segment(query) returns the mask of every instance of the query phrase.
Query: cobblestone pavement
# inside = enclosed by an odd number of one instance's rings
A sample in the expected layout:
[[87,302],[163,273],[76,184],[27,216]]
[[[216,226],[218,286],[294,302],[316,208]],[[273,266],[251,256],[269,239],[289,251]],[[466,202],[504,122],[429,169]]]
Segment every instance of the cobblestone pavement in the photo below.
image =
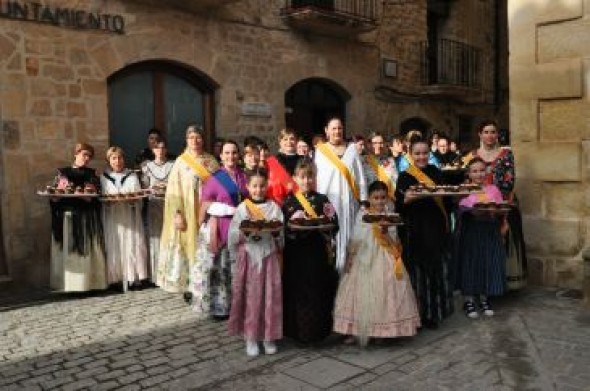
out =
[[55,301],[21,304],[15,308],[0,308],[0,390],[223,390],[514,390],[590,390],[590,315],[580,310],[580,300],[557,297],[555,290],[536,290],[505,298],[495,306],[499,313],[494,318],[470,321],[461,314],[454,315],[437,330],[424,330],[414,338],[387,341],[364,349],[342,345],[336,337],[316,347],[300,347],[288,342],[281,343],[279,354],[251,359],[246,357],[241,339],[226,337],[226,322],[198,321],[179,297],[155,289],[139,292],[91,297],[70,297]]

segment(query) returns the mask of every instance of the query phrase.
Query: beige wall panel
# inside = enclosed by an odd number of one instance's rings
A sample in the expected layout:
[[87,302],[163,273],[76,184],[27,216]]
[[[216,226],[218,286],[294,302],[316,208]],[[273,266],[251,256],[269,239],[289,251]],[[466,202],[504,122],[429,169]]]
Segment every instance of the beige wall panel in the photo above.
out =
[[532,256],[542,254],[545,256],[574,256],[578,254],[581,249],[581,241],[580,222],[575,220],[554,220],[528,216],[523,217],[525,240],[528,249]]
[[582,178],[582,172],[581,167],[582,161],[580,143],[549,143],[519,142],[513,144],[513,148],[515,155],[517,172],[516,173],[518,178],[524,178],[547,181],[580,181]]
[[548,100],[539,102],[540,132],[540,137],[541,141],[579,141],[585,138],[590,138],[590,102],[582,99],[564,99],[562,100]]
[[578,21],[559,23],[539,26],[537,35],[538,57],[538,62],[551,62],[559,59],[568,58],[577,58],[586,56],[590,51],[590,20],[583,19]]
[[582,217],[584,201],[584,195],[583,190],[585,186],[580,183],[545,183],[542,188],[544,203],[544,207],[545,213],[548,218],[558,218],[556,219],[567,218],[576,219]]

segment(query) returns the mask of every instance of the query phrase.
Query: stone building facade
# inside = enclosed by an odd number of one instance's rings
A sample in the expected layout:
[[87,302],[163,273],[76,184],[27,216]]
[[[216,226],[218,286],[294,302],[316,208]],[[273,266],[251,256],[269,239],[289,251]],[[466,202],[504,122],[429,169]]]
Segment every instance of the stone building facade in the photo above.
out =
[[146,132],[152,125],[160,128],[179,144],[188,120],[204,125],[209,146],[216,136],[240,140],[253,133],[276,145],[276,131],[290,124],[307,137],[322,131],[322,123],[328,113],[344,116],[348,133],[364,133],[374,129],[389,134],[415,127],[445,130],[467,143],[472,140],[474,124],[482,118],[496,117],[504,128],[508,125],[504,103],[507,87],[502,76],[506,71],[505,9],[495,0],[365,0],[308,1],[294,0],[177,0],[164,2],[152,0],[46,0],[41,7],[31,2],[1,0],[0,5],[0,201],[1,230],[4,249],[0,253],[0,281],[12,280],[17,285],[47,286],[50,227],[48,204],[34,193],[54,175],[54,168],[71,163],[73,146],[80,141],[90,142],[98,151],[94,166],[102,169],[104,152],[109,145],[124,143],[130,155],[144,146]]
[[513,146],[517,159],[517,192],[521,199],[530,255],[531,275],[540,283],[580,288],[583,283],[584,274],[582,259],[590,257],[590,105],[589,97],[590,79],[590,49],[588,45],[590,33],[590,3],[582,0],[554,1],[546,0],[528,1],[510,0],[509,5],[510,75],[510,123],[512,130]]

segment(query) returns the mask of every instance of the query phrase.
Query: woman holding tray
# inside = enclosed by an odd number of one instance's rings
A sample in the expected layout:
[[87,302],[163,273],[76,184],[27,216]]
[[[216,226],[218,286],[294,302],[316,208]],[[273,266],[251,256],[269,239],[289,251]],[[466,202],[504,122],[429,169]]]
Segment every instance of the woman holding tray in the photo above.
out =
[[141,210],[142,204],[140,199],[133,198],[141,189],[140,181],[136,174],[125,167],[125,159],[123,150],[119,147],[114,146],[107,149],[106,158],[109,166],[101,177],[101,183],[102,193],[106,195],[117,195],[121,197],[103,203],[103,223],[104,227],[107,259],[107,276],[109,284],[116,284],[122,282],[125,291],[127,283],[131,288],[142,288],[147,282],[148,277],[147,256],[147,249]]
[[353,143],[347,144],[344,135],[344,127],[342,121],[335,117],[328,120],[325,130],[328,142],[317,144],[315,154],[315,163],[317,167],[317,191],[326,195],[335,209],[339,219],[340,227],[336,242],[336,266],[339,271],[343,268],[346,257],[346,247],[353,228],[356,214],[362,201],[366,201],[367,188],[361,159]]
[[486,175],[484,183],[496,185],[500,190],[505,201],[514,205],[508,215],[508,224],[509,228],[506,234],[507,260],[506,269],[508,289],[520,289],[526,286],[527,280],[527,261],[522,224],[522,219],[514,192],[515,178],[515,169],[514,156],[510,148],[500,146],[498,140],[499,135],[497,125],[494,121],[486,120],[479,124],[478,133],[480,140],[480,147],[466,156],[463,162],[468,163],[473,157],[480,157],[486,164]]
[[[167,182],[173,166],[174,162],[167,160],[167,148],[166,141],[160,137],[155,143],[153,150],[155,158],[142,166],[142,178],[143,186],[156,192],[161,191],[165,191]],[[160,239],[162,231],[163,221],[163,204],[160,199],[151,198],[147,205],[147,224],[149,248],[150,276],[152,283],[156,283],[157,278],[158,262],[160,255]]]
[[[52,221],[51,259],[50,284],[52,289],[68,292],[73,291],[84,291],[106,288],[106,268],[102,225],[100,217],[100,205],[97,198],[81,197],[52,197],[50,204]],[[83,143],[77,143],[74,150],[74,161],[72,165],[58,169],[54,186],[58,189],[62,190],[69,186],[88,193],[96,195],[101,184],[93,168],[86,167],[94,155],[94,148],[90,145]]]
[[158,260],[157,285],[168,292],[187,292],[189,271],[194,262],[196,251],[196,244],[199,227],[198,215],[199,211],[201,191],[203,184],[219,166],[215,157],[204,151],[204,143],[201,128],[197,125],[188,125],[186,132],[186,149],[175,161],[169,176],[166,189],[160,250],[160,256]]
[[198,236],[195,263],[190,270],[190,290],[192,294],[192,304],[195,311],[203,315],[211,315],[216,318],[226,318],[229,314],[231,299],[232,276],[235,260],[230,260],[227,244],[229,226],[237,206],[248,195],[246,174],[239,168],[239,148],[236,142],[231,140],[225,140],[222,145],[221,154],[222,167],[203,184],[199,214],[199,221],[200,227]]
[[332,329],[332,312],[338,281],[338,274],[334,266],[332,240],[338,229],[338,218],[334,208],[326,196],[315,191],[316,168],[309,159],[302,159],[295,168],[294,179],[298,186],[298,191],[291,192],[285,200],[283,207],[284,221],[293,221],[303,218],[326,216],[333,226],[330,231],[310,230],[294,230],[287,225],[285,237],[283,281],[284,335],[302,342],[315,342],[320,341],[329,335]]
[[403,241],[403,255],[417,298],[422,324],[428,327],[437,327],[441,321],[452,313],[452,290],[449,284],[448,240],[449,224],[446,206],[441,197],[432,196],[422,197],[417,195],[410,187],[421,182],[431,186],[441,183],[441,171],[433,165],[428,164],[430,150],[428,142],[420,138],[413,138],[410,143],[409,152],[412,163],[399,175],[396,191],[396,210],[401,213],[406,224],[400,228],[400,235]]

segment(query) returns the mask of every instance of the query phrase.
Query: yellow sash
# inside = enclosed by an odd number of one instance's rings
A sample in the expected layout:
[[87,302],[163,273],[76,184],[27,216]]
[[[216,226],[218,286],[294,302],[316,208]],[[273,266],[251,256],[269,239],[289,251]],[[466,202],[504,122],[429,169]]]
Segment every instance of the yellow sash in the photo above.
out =
[[244,202],[249,213],[251,217],[255,220],[265,220],[265,216],[261,208],[249,199],[245,199]]
[[211,176],[211,173],[201,164],[196,160],[194,156],[187,152],[184,152],[180,157],[199,177],[203,182]]
[[[406,170],[407,173],[411,175],[420,182],[421,182],[429,186],[436,186],[435,182],[430,178],[421,170],[411,163]],[[433,198],[434,200],[441,211],[445,219],[445,223],[448,231],[448,216],[441,197],[437,196]]]
[[349,170],[342,162],[330,147],[325,143],[320,143],[316,145],[316,149],[319,149],[338,170],[347,182],[356,200],[359,201],[360,199],[360,193],[357,185],[352,175]]
[[294,194],[298,201],[301,205],[309,217],[313,218],[317,218],[318,216],[312,206],[309,202],[305,197],[301,191],[296,191]]
[[392,256],[393,260],[393,269],[394,275],[398,281],[403,278],[404,268],[401,255],[401,247],[399,243],[393,243],[388,235],[384,234],[378,224],[374,223],[372,226],[373,233],[376,240],[378,244],[382,247]]
[[378,179],[386,184],[388,188],[388,195],[391,199],[394,195],[395,187],[391,179],[387,174],[382,166],[378,162],[374,155],[367,155],[367,161],[376,174]]

